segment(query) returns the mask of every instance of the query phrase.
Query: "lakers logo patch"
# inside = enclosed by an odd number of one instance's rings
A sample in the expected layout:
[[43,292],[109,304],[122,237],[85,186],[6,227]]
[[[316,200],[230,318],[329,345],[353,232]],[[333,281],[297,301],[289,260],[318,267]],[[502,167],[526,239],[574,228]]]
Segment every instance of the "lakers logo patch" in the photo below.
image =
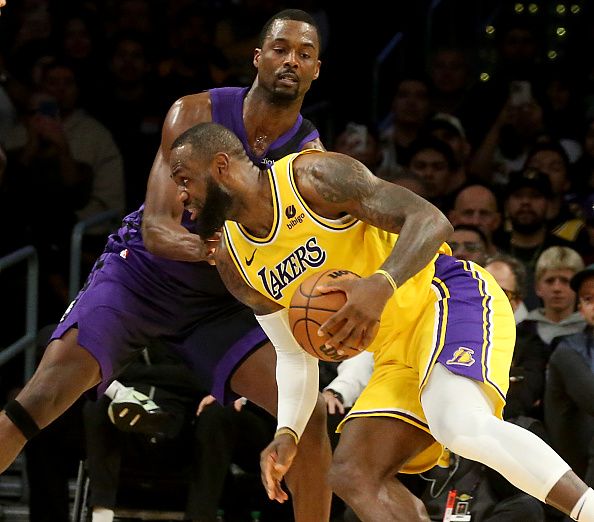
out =
[[457,365],[469,367],[475,363],[475,359],[473,358],[474,350],[464,347],[459,347],[454,353],[451,359],[446,362],[447,365]]

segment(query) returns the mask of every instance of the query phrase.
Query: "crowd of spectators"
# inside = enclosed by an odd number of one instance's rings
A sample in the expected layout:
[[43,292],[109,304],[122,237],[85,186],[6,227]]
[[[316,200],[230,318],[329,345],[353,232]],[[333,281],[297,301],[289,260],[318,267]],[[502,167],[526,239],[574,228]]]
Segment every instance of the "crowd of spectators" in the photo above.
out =
[[[360,106],[371,105],[355,80],[358,57],[347,67],[340,51],[342,32],[333,30],[334,8],[302,0],[288,5],[309,10],[321,26],[323,39],[321,80],[307,97],[303,112],[318,125],[326,148],[354,156],[380,177],[409,188],[440,208],[456,228],[450,242],[455,256],[476,262],[490,270],[509,296],[518,324],[518,342],[512,370],[508,419],[535,419],[541,434],[566,458],[592,483],[592,466],[583,460],[594,460],[593,413],[572,402],[572,412],[579,411],[579,452],[559,427],[565,417],[559,397],[565,389],[564,371],[582,359],[591,367],[591,324],[583,321],[592,296],[579,300],[572,278],[594,262],[594,62],[590,54],[547,56],[548,35],[527,13],[513,12],[513,3],[499,11],[489,77],[478,77],[482,66],[475,52],[455,41],[441,42],[425,52],[420,63],[384,73],[383,92],[389,91],[388,102],[376,118],[361,113]],[[267,1],[221,2],[178,0],[139,0],[62,2],[47,0],[26,0],[11,3],[3,10],[0,29],[0,190],[1,256],[32,243],[40,257],[40,324],[56,323],[68,303],[69,247],[74,224],[109,209],[123,216],[143,203],[148,174],[160,140],[161,125],[169,107],[179,97],[214,87],[250,84],[253,78],[252,57],[261,24],[283,6]],[[99,255],[107,230],[105,225],[92,228],[84,243],[83,262]],[[343,413],[355,397],[326,392],[330,413]],[[17,312],[0,335],[0,343],[11,342],[21,325]],[[2,284],[19,305],[18,278],[2,278]],[[14,373],[0,369],[0,387],[4,396],[14,381]],[[343,66],[340,75],[323,73],[327,61],[331,71]],[[550,390],[546,372],[552,360]],[[362,28],[356,38],[369,37]]]

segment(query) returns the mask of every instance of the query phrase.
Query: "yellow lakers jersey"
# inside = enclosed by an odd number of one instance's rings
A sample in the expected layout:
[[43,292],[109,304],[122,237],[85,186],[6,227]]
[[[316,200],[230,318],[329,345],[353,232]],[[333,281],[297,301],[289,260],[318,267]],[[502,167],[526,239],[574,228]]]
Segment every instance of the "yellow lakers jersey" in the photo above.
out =
[[[316,272],[329,269],[347,269],[364,277],[370,275],[379,268],[390,254],[398,238],[397,234],[388,232],[349,216],[335,220],[320,216],[310,209],[298,191],[293,172],[293,161],[300,154],[321,152],[317,150],[306,150],[285,157],[275,162],[268,171],[274,211],[273,225],[268,235],[263,238],[254,237],[240,224],[227,220],[224,229],[225,239],[233,262],[246,283],[268,298],[285,307],[289,307],[292,296],[302,281]],[[381,330],[388,327],[393,333],[405,328],[417,317],[429,292],[434,270],[433,261],[422,270],[403,284],[389,301],[381,321]],[[441,253],[452,253],[445,243],[440,249]]]

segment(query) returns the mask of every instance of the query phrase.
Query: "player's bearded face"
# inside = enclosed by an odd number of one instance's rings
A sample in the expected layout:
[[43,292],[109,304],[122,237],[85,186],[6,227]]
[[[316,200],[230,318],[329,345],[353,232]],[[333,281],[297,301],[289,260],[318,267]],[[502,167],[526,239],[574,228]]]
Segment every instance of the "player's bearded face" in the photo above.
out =
[[231,205],[231,197],[211,180],[208,180],[206,188],[206,193],[202,210],[195,221],[196,232],[204,239],[212,237],[214,233],[221,229],[227,217],[228,211]]

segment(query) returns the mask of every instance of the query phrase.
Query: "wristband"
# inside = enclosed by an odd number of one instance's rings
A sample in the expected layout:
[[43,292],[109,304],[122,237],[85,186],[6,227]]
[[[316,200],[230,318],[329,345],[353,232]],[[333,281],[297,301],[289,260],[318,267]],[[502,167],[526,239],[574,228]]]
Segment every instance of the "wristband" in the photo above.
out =
[[281,435],[286,434],[290,435],[294,440],[296,445],[297,445],[299,441],[297,435],[295,431],[288,427],[280,427],[275,433],[274,438],[276,438]]
[[374,274],[380,274],[384,276],[388,281],[392,287],[394,291],[395,293],[398,287],[395,281],[391,275],[386,271],[382,269],[379,269],[374,272]]

